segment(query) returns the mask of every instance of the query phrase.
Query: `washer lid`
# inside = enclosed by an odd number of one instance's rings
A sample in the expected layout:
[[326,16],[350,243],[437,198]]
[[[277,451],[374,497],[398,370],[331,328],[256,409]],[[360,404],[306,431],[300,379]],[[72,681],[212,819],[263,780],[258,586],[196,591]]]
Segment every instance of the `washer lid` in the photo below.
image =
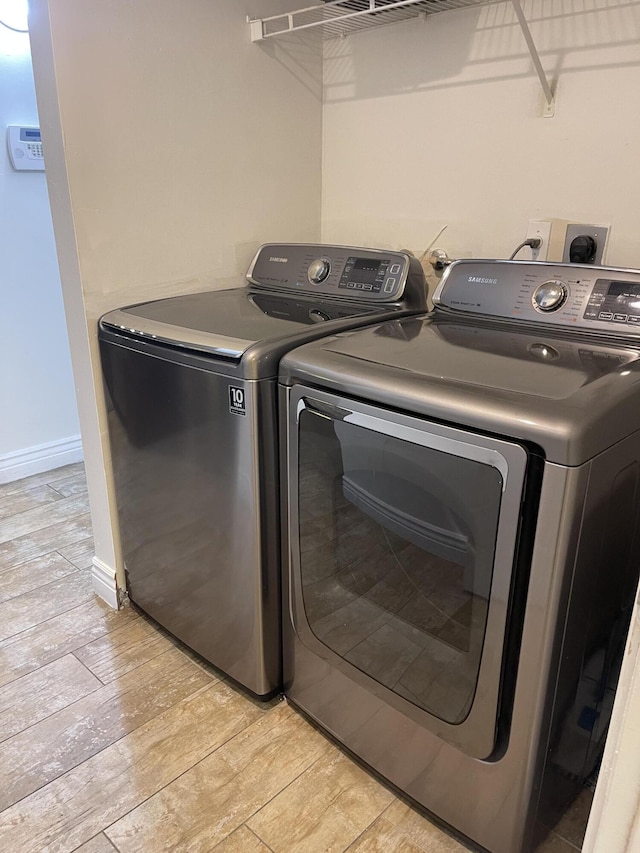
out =
[[581,336],[518,328],[421,316],[388,321],[362,330],[332,336],[290,352],[280,364],[280,382],[289,385],[301,382],[444,421],[534,443],[543,448],[549,461],[576,466],[640,428],[640,349]]
[[144,303],[113,311],[101,317],[101,325],[131,337],[144,338],[178,347],[210,353],[223,358],[239,360],[246,351],[257,343],[299,335],[309,326],[377,312],[372,306],[278,294],[243,287],[229,290],[203,292]]

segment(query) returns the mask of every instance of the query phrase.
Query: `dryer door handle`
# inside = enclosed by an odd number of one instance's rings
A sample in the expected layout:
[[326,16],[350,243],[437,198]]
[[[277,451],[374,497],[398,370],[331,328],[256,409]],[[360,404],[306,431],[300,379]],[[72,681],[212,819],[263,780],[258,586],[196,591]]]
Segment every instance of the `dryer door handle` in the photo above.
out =
[[333,404],[314,399],[304,398],[299,401],[297,409],[297,419],[299,420],[300,414],[303,410],[307,410],[317,415],[328,419],[342,421],[348,416],[353,414],[352,410],[339,407]]

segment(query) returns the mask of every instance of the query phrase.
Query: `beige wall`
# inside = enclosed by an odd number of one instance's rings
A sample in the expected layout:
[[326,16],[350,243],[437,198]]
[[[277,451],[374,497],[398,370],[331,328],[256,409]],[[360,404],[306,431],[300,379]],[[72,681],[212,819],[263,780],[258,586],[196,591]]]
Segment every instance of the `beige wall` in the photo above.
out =
[[323,238],[422,249],[445,223],[449,226],[439,243],[455,256],[504,257],[524,238],[529,218],[552,217],[612,226],[608,262],[621,265],[640,265],[637,200],[640,195],[640,171],[637,167],[640,113],[634,106],[640,86],[640,4],[605,4],[597,0],[528,0],[523,5],[546,70],[559,81],[555,118],[540,118],[541,89],[510,3],[448,12],[325,43],[325,82],[323,196]]
[[[109,466],[96,337],[96,320],[108,308],[170,294],[237,285],[258,245],[269,240],[301,241],[319,238],[321,142],[321,53],[310,40],[289,45],[251,45],[245,16],[261,7],[259,0],[91,0],[32,0],[31,32],[40,115],[47,155],[48,177],[72,348],[98,560],[108,572],[119,562],[118,547],[111,534],[114,515],[111,487],[105,471]],[[281,2],[274,7],[291,8],[291,3]]]

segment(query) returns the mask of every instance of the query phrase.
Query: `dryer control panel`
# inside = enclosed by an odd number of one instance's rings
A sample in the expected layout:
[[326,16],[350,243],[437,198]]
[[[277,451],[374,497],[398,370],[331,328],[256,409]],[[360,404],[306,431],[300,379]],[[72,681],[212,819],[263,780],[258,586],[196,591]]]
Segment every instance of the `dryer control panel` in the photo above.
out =
[[451,311],[591,331],[637,336],[640,332],[640,271],[636,270],[538,262],[461,260],[454,263],[447,269],[433,297],[435,306]]
[[[280,290],[293,290],[316,296],[340,297],[365,302],[398,302],[405,293],[410,274],[417,271],[417,260],[405,252],[316,244],[266,244],[259,249],[247,273],[247,279],[252,285]],[[424,281],[419,284],[424,289]]]

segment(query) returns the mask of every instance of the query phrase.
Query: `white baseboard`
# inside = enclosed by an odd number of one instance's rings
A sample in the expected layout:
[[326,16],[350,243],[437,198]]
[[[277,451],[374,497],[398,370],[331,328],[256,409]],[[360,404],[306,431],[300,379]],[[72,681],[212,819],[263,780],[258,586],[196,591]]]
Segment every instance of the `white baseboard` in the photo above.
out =
[[32,475],[41,473],[83,460],[83,451],[80,435],[75,435],[68,438],[30,447],[25,449],[0,456],[0,484],[12,482]]
[[119,609],[118,587],[117,586],[115,569],[109,566],[98,558],[94,556],[92,559],[92,575],[93,589],[95,593],[114,609]]

